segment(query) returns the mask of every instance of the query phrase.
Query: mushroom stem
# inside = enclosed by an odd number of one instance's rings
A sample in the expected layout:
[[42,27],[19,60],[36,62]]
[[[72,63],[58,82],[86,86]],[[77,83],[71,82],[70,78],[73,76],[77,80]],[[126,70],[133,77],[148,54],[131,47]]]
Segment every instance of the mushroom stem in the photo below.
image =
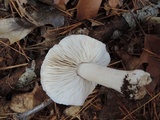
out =
[[150,74],[141,70],[128,71],[122,70],[113,69],[108,67],[105,67],[90,63],[83,63],[78,66],[77,74],[83,78],[87,80],[96,82],[96,83],[113,89],[128,96],[132,99],[139,99],[143,97],[146,93],[146,91],[144,85],[146,85],[150,83],[151,81]]
[[105,86],[109,88],[111,88],[119,92],[121,92],[121,88],[120,87],[122,86],[124,79],[128,72],[129,71],[118,70],[107,67],[100,66],[95,64],[87,63],[82,63],[84,64],[80,64],[78,68],[78,75],[90,81],[93,81],[101,85]]

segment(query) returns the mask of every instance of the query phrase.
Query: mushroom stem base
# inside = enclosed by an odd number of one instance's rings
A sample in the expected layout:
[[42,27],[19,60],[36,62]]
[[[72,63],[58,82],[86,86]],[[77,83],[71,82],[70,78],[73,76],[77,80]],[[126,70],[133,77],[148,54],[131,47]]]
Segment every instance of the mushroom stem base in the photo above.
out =
[[83,63],[78,66],[77,74],[83,78],[90,81],[95,82],[106,87],[111,88],[123,94],[131,99],[138,99],[143,98],[146,93],[146,90],[144,86],[148,84],[152,81],[149,73],[145,72],[142,70],[136,70],[130,71],[118,70],[107,67],[101,66],[95,64],[89,63]]

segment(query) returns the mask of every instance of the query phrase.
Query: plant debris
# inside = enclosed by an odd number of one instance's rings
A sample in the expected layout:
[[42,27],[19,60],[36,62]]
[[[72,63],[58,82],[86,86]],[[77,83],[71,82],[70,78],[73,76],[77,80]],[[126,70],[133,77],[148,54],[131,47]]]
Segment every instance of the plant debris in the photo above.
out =
[[160,86],[160,75],[159,71],[160,65],[160,47],[159,49],[160,42],[160,38],[154,35],[145,35],[144,48],[142,53],[140,57],[140,65],[145,68],[147,72],[148,72],[152,75],[153,79],[152,85],[151,83],[150,86],[146,87],[150,90],[150,92],[154,93],[155,89],[159,84]]
[[[23,21],[19,18],[10,18],[6,19],[1,19],[0,22],[0,27],[1,25],[0,30],[0,38],[5,38],[9,39],[10,43],[10,44],[14,44],[13,43],[18,41],[22,39],[30,33],[34,28],[34,26],[31,26],[27,28],[23,27],[18,24],[18,22],[19,22]],[[23,24],[25,24],[24,22],[26,21],[24,21]]]
[[100,7],[100,5],[102,1],[103,0],[86,0],[88,1],[84,0],[79,0],[79,1],[76,7],[77,9],[77,18],[78,20],[82,20],[91,18],[95,18],[97,14]]
[[[0,0],[0,119],[4,120],[8,119],[29,120],[37,119],[54,120],[97,120],[116,119],[129,120],[160,120],[160,74],[159,70],[160,66],[160,21],[159,14],[160,16],[160,2],[156,0],[104,0],[21,0]],[[153,79],[152,83],[148,85],[147,84],[146,89],[148,93],[143,99],[135,101],[127,99],[122,95],[111,89],[98,85],[91,95],[89,95],[83,106],[78,107],[61,105],[56,103],[50,99],[48,97],[41,87],[40,78],[40,68],[46,54],[51,47],[58,43],[61,39],[71,34],[83,34],[88,35],[101,41],[106,44],[106,48],[110,54],[112,59],[109,67],[126,70],[142,69],[150,73]],[[36,64],[31,64],[33,60]]]

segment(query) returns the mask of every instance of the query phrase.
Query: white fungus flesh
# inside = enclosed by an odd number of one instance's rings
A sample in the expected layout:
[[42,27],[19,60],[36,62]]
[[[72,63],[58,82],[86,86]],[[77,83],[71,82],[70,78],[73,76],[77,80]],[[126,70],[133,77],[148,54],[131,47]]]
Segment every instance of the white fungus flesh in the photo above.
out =
[[140,99],[144,97],[146,93],[146,90],[144,86],[150,83],[151,81],[150,74],[141,70],[126,71],[124,70],[117,70],[112,68],[100,66],[95,64],[89,63],[82,63],[79,67],[77,72],[78,74],[79,75],[88,80],[92,80],[93,82],[97,82],[97,83],[106,87],[111,88],[123,94],[130,99]]
[[60,43],[56,45],[55,45],[50,49],[45,58],[41,67],[41,83],[43,88],[51,99],[57,103],[61,104],[70,105],[83,105],[84,102],[88,95],[91,94],[97,84],[96,82],[89,81],[85,79],[78,75],[77,74],[77,70],[78,66],[82,63],[92,63],[97,64],[97,65],[106,67],[109,63],[110,61],[110,57],[107,51],[106,52],[106,47],[103,43],[92,38],[84,35],[72,35],[62,39]]
[[43,88],[51,99],[57,103],[61,104],[70,105],[75,105],[79,106],[83,104],[88,95],[91,94],[97,84],[99,84],[115,90],[123,94],[131,99],[138,99],[143,98],[146,93],[145,85],[149,84],[151,81],[150,74],[141,70],[126,71],[122,70],[118,70],[107,67],[110,61],[110,57],[108,52],[106,50],[106,45],[101,42],[95,39],[85,35],[73,35],[63,38],[60,43],[52,47],[47,54],[45,58],[41,67],[41,83]]

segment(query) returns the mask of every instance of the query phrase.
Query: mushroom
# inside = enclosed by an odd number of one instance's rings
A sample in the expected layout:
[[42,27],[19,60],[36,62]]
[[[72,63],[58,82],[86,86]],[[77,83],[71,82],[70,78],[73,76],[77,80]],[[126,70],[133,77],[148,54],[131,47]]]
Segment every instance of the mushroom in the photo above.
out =
[[61,104],[70,105],[75,105],[79,106],[83,104],[88,95],[92,93],[97,84],[99,84],[106,87],[111,88],[125,95],[130,99],[138,99],[143,98],[146,93],[145,85],[149,84],[152,81],[149,73],[145,72],[142,70],[137,70],[129,71],[119,70],[107,67],[110,62],[110,56],[106,49],[106,45],[99,41],[95,39],[85,35],[71,35],[64,38],[57,44],[52,47],[47,54],[42,64],[41,69],[41,83],[44,90],[51,99],[57,103]]

